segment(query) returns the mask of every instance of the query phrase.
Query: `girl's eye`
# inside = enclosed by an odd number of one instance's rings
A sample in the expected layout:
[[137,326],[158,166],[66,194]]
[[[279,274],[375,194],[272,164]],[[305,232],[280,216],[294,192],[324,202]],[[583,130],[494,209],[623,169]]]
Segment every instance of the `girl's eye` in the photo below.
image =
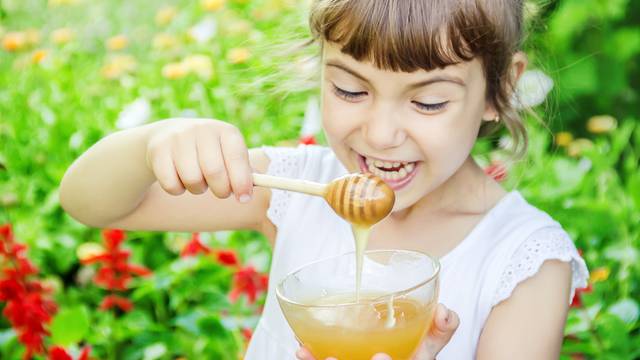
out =
[[425,111],[431,112],[440,110],[444,108],[447,105],[448,101],[443,102],[441,103],[431,104],[427,104],[415,101],[411,102],[416,105],[420,110]]
[[363,92],[352,92],[344,90],[334,85],[334,91],[338,96],[343,98],[347,100],[356,100],[361,97],[367,95],[367,92],[361,91]]

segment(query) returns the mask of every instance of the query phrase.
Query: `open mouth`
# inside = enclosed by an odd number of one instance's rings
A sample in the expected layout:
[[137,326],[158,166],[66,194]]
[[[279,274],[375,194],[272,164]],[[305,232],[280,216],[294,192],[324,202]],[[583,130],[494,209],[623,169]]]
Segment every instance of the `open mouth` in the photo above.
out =
[[364,173],[370,173],[379,177],[393,189],[398,190],[408,185],[414,177],[419,167],[420,163],[419,161],[408,162],[404,161],[392,161],[379,159],[359,154],[358,155],[360,170]]

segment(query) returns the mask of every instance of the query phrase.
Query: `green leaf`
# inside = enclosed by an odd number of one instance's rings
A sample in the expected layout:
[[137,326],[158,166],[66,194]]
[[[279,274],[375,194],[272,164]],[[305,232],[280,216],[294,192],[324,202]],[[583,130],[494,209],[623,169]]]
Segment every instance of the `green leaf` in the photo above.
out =
[[558,85],[559,89],[559,94],[565,98],[572,98],[580,95],[593,94],[598,90],[598,66],[595,58],[591,56],[585,56],[577,57],[573,56],[564,66],[563,69],[559,74],[559,78]]
[[85,306],[77,306],[75,307],[63,309],[57,313],[52,322],[51,327],[51,332],[52,342],[57,345],[68,346],[80,342],[88,334],[90,321],[89,318],[89,313]]
[[226,333],[226,330],[219,317],[214,315],[210,315],[201,318],[197,321],[197,325],[201,332],[207,336],[220,336]]

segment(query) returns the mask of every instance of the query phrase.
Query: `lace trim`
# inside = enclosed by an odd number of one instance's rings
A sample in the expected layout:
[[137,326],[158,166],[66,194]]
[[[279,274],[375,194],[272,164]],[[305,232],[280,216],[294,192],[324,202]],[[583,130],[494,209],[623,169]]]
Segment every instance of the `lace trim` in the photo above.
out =
[[[270,159],[270,163],[266,173],[270,175],[291,178],[297,177],[302,166],[301,150],[294,148],[268,147],[261,148]],[[276,227],[280,225],[285,215],[290,202],[291,192],[276,189],[272,189],[271,201],[267,212],[267,216]]]
[[572,275],[571,295],[568,302],[574,298],[575,289],[586,287],[589,274],[585,263],[578,253],[571,239],[562,229],[550,227],[538,230],[522,244],[517,249],[502,275],[492,303],[492,307],[508,298],[519,283],[535,275],[545,261],[553,259],[571,263]]

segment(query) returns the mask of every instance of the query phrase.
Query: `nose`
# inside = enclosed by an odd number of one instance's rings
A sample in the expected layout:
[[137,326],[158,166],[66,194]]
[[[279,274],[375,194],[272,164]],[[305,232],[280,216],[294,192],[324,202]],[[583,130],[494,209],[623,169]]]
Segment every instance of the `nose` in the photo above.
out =
[[368,119],[362,127],[363,134],[369,145],[376,150],[383,150],[400,146],[406,140],[406,133],[402,128],[402,122],[399,116],[400,112],[390,106],[373,106]]

